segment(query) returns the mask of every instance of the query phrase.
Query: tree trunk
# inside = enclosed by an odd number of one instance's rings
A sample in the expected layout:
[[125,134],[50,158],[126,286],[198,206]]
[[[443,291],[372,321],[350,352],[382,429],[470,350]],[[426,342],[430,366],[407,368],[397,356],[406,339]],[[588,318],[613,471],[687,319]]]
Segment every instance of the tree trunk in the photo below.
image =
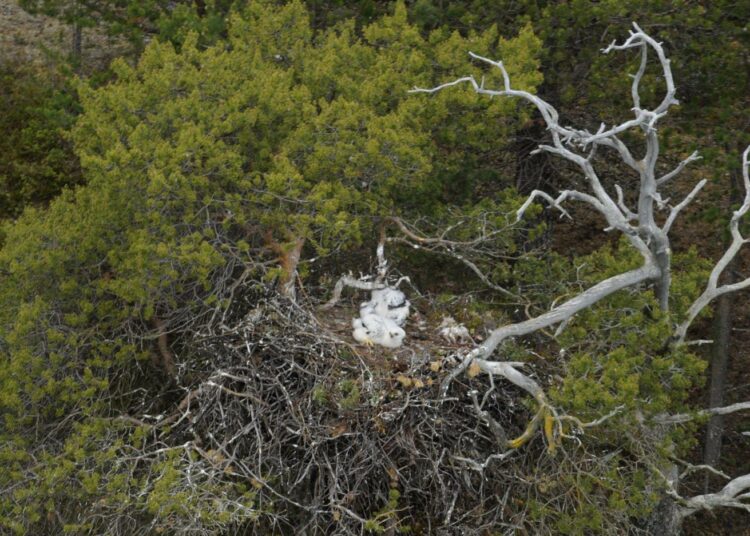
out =
[[[709,400],[708,408],[724,406],[724,398],[728,368],[732,325],[733,293],[728,293],[719,297],[713,325],[713,332],[714,344],[712,349],[710,375]],[[723,434],[723,416],[714,414],[709,421],[706,428],[704,455],[704,463],[714,466],[718,463],[720,459]],[[736,173],[732,173],[732,187],[730,195],[730,204],[734,204],[740,201],[738,186],[741,179]],[[734,260],[726,268],[726,284],[735,283],[737,279],[734,272]],[[710,482],[710,474],[706,473],[704,484],[704,492],[708,493]]]
[[[732,323],[732,294],[725,294],[719,298],[714,323],[714,343],[712,353],[710,376],[709,401],[708,408],[719,407],[724,404],[724,397],[729,358],[729,348]],[[713,415],[707,424],[704,455],[704,463],[714,466],[719,462],[723,435],[723,415]],[[710,480],[708,472],[705,477],[704,492],[708,493]]]
[[72,36],[71,51],[72,59],[76,66],[76,69],[79,70],[80,68],[82,52],[82,28],[79,22],[74,22],[72,30]]
[[82,35],[81,12],[81,5],[79,0],[74,0],[73,5],[73,9],[71,23],[72,24],[71,47],[70,58],[75,72],[80,74],[82,63],[81,59],[82,55]]
[[682,518],[679,514],[678,506],[671,497],[664,497],[650,515],[646,529],[646,533],[652,536],[677,536],[681,535]]
[[296,237],[292,238],[290,243],[282,244],[276,241],[270,233],[266,233],[266,240],[268,247],[278,255],[278,261],[282,272],[279,280],[280,286],[280,293],[294,301],[296,298],[296,289],[297,269],[301,258],[302,250],[306,241],[306,238]]
[[194,4],[195,6],[196,13],[199,17],[203,18],[206,14],[206,4],[205,0],[195,0]]
[[660,273],[659,277],[656,279],[654,289],[655,295],[659,303],[660,310],[665,313],[669,311],[669,299],[671,288],[671,247],[669,237],[658,228],[652,232],[652,242],[650,245],[650,249],[654,257]]
[[[712,352],[709,395],[709,408],[723,406],[729,355],[729,346],[731,333],[732,293],[719,296],[713,329],[714,343]],[[657,536],[678,536],[681,532],[682,521],[683,517],[679,515],[679,507],[671,497],[664,497],[650,517],[648,525],[648,533]],[[719,461],[723,431],[723,418],[720,414],[711,417],[707,427],[704,455],[705,463],[713,466]],[[733,175],[730,205],[740,201],[738,187],[740,179]],[[671,466],[668,472],[664,471],[669,477],[676,491],[679,486],[679,477],[675,466]],[[734,260],[725,268],[726,278],[725,284],[733,284],[736,280],[733,270]],[[707,473],[704,483],[707,494],[711,476]],[[662,285],[657,283],[657,294],[661,303],[664,298],[659,292]],[[669,284],[669,275],[665,275]]]
[[297,270],[305,240],[304,238],[297,238],[294,242],[292,248],[281,257],[281,263],[284,271],[281,280],[281,289],[282,295],[286,296],[293,300],[296,300],[296,288]]
[[170,349],[166,324],[159,317],[153,317],[152,322],[158,333],[157,340],[157,347],[159,351],[159,357],[158,364],[170,378],[174,379],[176,377],[177,371],[174,355]]

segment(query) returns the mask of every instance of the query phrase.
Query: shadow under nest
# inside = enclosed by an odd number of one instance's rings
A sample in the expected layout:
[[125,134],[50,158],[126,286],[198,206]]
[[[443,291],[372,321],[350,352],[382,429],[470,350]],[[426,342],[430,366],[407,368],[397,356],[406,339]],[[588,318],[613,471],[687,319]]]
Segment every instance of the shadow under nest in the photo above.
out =
[[533,484],[520,473],[539,463],[541,446],[531,445],[500,457],[508,449],[479,416],[472,397],[511,435],[522,432],[531,414],[519,400],[526,399],[520,391],[506,384],[492,384],[490,378],[460,376],[453,382],[447,398],[440,400],[440,383],[447,374],[439,355],[446,352],[427,337],[394,351],[377,348],[371,350],[351,345],[350,329],[340,327],[352,317],[347,311],[319,313],[268,292],[255,290],[235,299],[227,320],[185,343],[180,357],[186,368],[181,376],[194,378],[187,387],[194,395],[169,428],[168,444],[191,442],[202,455],[202,469],[224,483],[243,482],[252,488],[258,517],[233,525],[232,534],[361,534],[365,533],[480,534],[518,528],[518,506],[509,507],[509,502],[528,494]]

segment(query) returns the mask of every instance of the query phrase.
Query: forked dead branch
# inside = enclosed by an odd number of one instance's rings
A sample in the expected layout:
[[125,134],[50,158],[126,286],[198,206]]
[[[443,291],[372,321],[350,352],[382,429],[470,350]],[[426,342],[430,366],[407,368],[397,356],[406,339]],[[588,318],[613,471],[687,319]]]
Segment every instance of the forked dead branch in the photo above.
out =
[[[684,199],[672,205],[661,189],[699,156],[694,152],[670,172],[660,175],[657,171],[660,148],[657,126],[678,101],[670,63],[661,44],[635,24],[628,38],[621,44],[613,42],[603,53],[634,49],[640,52],[640,65],[633,78],[631,89],[633,118],[612,126],[602,124],[596,132],[561,125],[558,110],[537,95],[512,87],[509,75],[502,61],[496,61],[471,53],[472,58],[500,71],[504,83],[501,89],[486,88],[484,79],[478,82],[472,75],[429,89],[415,88],[414,93],[435,93],[456,85],[469,84],[479,94],[491,97],[514,97],[527,101],[537,109],[546,125],[551,140],[535,149],[556,155],[574,164],[585,178],[586,191],[567,189],[554,196],[539,190],[533,191],[516,215],[520,220],[533,202],[541,199],[568,217],[562,203],[576,200],[602,216],[609,226],[604,231],[620,231],[643,259],[641,267],[609,277],[544,313],[521,322],[505,325],[494,330],[484,342],[463,356],[461,365],[447,378],[443,386],[443,396],[449,391],[451,381],[471,365],[492,376],[502,377],[531,394],[539,403],[540,411],[529,426],[532,432],[542,415],[556,419],[554,433],[558,437],[563,433],[562,421],[571,417],[559,417],[549,405],[542,386],[519,368],[523,364],[498,360],[494,355],[504,342],[557,325],[559,333],[575,315],[618,291],[643,285],[651,285],[662,312],[669,312],[672,255],[669,233],[676,219],[706,184],[706,180],[699,181]],[[732,243],[713,269],[706,289],[690,308],[685,319],[675,327],[672,345],[684,345],[688,328],[699,313],[717,297],[750,286],[750,278],[730,285],[719,285],[721,274],[747,240],[740,234],[739,223],[750,207],[750,180],[748,176],[748,148],[743,154],[744,203],[733,215],[730,224]],[[638,190],[627,197],[620,185],[614,184],[615,195],[608,191],[597,172],[595,158],[599,148],[614,151],[621,161],[638,176]],[[652,109],[641,103],[641,86],[649,60],[649,53],[655,54],[665,86],[663,97]],[[738,506],[737,495],[729,491],[687,501],[686,509],[707,508],[719,505]],[[631,130],[640,131],[645,147],[633,152],[619,136]],[[626,198],[638,199],[634,207],[627,206]]]

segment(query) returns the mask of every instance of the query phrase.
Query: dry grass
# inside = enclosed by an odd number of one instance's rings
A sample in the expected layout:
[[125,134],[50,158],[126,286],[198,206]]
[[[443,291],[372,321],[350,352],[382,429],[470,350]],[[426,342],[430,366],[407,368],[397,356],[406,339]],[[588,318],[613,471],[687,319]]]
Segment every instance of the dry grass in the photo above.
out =
[[[23,10],[15,0],[0,0],[0,63],[15,63],[32,64],[42,67],[52,67],[70,52],[72,45],[72,28],[53,18],[41,15],[32,15]],[[85,70],[93,70],[106,67],[112,59],[124,51],[126,44],[92,29],[84,29],[82,40],[82,53]]]

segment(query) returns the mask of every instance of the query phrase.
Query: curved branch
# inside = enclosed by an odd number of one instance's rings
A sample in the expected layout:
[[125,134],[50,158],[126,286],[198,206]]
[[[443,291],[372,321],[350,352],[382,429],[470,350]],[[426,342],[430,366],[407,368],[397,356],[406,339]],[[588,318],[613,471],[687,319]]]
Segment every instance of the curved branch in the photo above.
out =
[[157,331],[157,345],[161,358],[161,365],[166,373],[172,378],[175,378],[177,373],[174,355],[169,347],[168,334],[165,322],[158,317],[154,316],[152,320],[153,324]]
[[520,363],[487,360],[507,338],[526,335],[569,319],[578,312],[591,306],[615,292],[655,278],[660,277],[660,270],[647,258],[643,267],[611,277],[593,286],[571,299],[543,314],[519,323],[506,325],[492,331],[484,343],[464,356],[461,363],[443,382],[440,395],[445,396],[453,379],[475,361],[484,372],[504,377],[536,398],[544,393],[538,384],[515,369]]
[[694,413],[690,413],[671,415],[660,415],[654,418],[654,421],[659,424],[669,425],[670,424],[679,424],[692,421],[699,418],[717,415],[726,415],[740,411],[750,410],[750,402],[741,402],[726,406],[704,409]]
[[337,304],[345,287],[354,288],[364,290],[377,290],[385,288],[386,284],[375,281],[365,281],[360,279],[356,279],[350,275],[342,275],[336,284],[332,296],[327,303],[320,306],[320,310],[326,310],[331,308]]
[[683,209],[689,204],[706,184],[708,180],[704,179],[697,184],[689,194],[685,197],[683,201],[671,209],[670,213],[663,227],[664,234],[670,231],[671,227],[679,213]]
[[727,483],[721,491],[715,493],[699,495],[685,500],[685,506],[679,510],[679,516],[682,518],[689,516],[699,510],[712,510],[718,507],[729,507],[738,508],[750,512],[750,504],[741,501],[750,499],[750,474],[737,477]]
[[607,216],[605,208],[594,196],[573,190],[565,190],[561,192],[557,198],[553,199],[550,195],[543,191],[539,190],[533,190],[522,206],[518,210],[516,214],[519,221],[526,211],[533,202],[536,197],[541,197],[548,201],[549,204],[561,211],[562,215],[571,218],[568,213],[560,204],[568,198],[584,202],[592,206],[606,218]]
[[[486,274],[473,262],[461,254],[454,251],[452,249],[463,247],[476,245],[482,241],[485,240],[499,233],[491,233],[471,241],[462,242],[447,240],[443,238],[436,238],[421,236],[413,231],[398,217],[392,217],[387,220],[393,222],[408,239],[420,245],[426,245],[437,246],[443,248],[442,250],[431,249],[429,250],[455,259],[459,261],[469,268],[486,285],[492,289],[502,294],[515,300],[520,300],[519,296],[503,287],[492,282]],[[406,240],[401,241],[415,247],[420,247]]]
[[622,189],[619,184],[615,184],[615,188],[618,197],[617,202],[618,206],[628,220],[635,220],[639,217],[629,209],[625,203],[624,198],[624,194]]
[[733,214],[729,226],[732,238],[731,244],[712,270],[705,290],[693,303],[688,310],[687,317],[685,321],[679,325],[675,331],[678,345],[684,342],[688,329],[700,312],[710,303],[721,295],[750,287],[750,278],[731,284],[719,285],[719,279],[721,275],[737,254],[746,241],[739,229],[739,222],[750,209],[750,145],[743,151],[742,162],[742,169],[743,185],[745,189],[745,195],[743,203]]
[[606,54],[613,50],[624,50],[637,47],[641,47],[642,51],[642,61],[638,72],[634,77],[633,85],[631,91],[636,109],[636,114],[639,110],[639,85],[642,77],[645,72],[645,68],[646,48],[650,46],[655,52],[661,64],[667,91],[663,100],[653,111],[656,116],[660,116],[667,111],[670,106],[679,103],[674,97],[676,92],[669,59],[668,59],[661,44],[647,34],[633,21],[633,26],[635,30],[630,32],[630,36],[623,44],[617,45],[614,41],[605,49],[601,51]]
[[469,358],[488,358],[502,342],[509,338],[524,335],[535,332],[563,321],[573,316],[578,312],[591,306],[615,292],[659,277],[660,271],[648,258],[642,267],[637,269],[614,276],[598,283],[580,294],[547,312],[543,314],[525,321],[504,326],[493,331],[484,343],[470,353]]
[[691,155],[679,163],[677,167],[673,170],[660,177],[656,182],[659,187],[669,181],[683,171],[686,166],[693,162],[699,160],[702,158],[698,153],[698,151],[694,151]]

